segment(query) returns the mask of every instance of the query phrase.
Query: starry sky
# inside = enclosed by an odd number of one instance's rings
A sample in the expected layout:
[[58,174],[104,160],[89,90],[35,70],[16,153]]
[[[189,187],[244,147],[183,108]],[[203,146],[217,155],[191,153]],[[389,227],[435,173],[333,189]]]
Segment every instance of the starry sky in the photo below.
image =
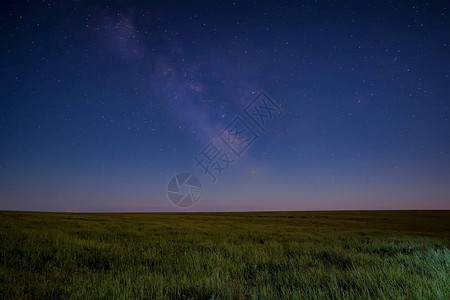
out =
[[[311,1],[303,2],[143,1],[2,1],[0,15],[0,210],[81,211],[179,211],[166,198],[167,182],[178,172],[192,172],[202,181],[203,197],[187,211],[304,210],[347,209],[450,209],[450,4],[445,1]],[[283,109],[283,115],[271,120],[264,132],[256,128],[258,138],[215,183],[195,163],[193,158],[237,116],[245,116],[242,109],[263,90]]]

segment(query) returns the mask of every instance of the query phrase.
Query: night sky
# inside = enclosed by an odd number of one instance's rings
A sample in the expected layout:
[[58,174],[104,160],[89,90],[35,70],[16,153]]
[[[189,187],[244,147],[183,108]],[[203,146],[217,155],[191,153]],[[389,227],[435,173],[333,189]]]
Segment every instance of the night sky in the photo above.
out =
[[[181,211],[167,200],[167,184],[173,175],[188,171],[202,180],[203,196],[189,211],[289,210],[332,209],[450,209],[450,6],[448,2],[384,1],[309,1],[304,3],[246,2],[186,2],[31,1],[2,2],[0,16],[0,209],[59,211]],[[193,159],[227,127],[237,115],[259,136],[214,183]],[[264,131],[253,123],[242,110],[264,90],[284,113],[268,121]]]

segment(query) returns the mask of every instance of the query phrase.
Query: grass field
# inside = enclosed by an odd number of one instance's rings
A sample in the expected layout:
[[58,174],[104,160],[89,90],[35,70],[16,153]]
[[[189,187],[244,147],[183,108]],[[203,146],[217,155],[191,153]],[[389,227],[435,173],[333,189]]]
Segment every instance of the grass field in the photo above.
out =
[[160,299],[438,299],[450,299],[450,211],[357,211],[351,212],[283,212],[261,213],[218,213],[92,214],[0,212],[0,298],[137,298]]

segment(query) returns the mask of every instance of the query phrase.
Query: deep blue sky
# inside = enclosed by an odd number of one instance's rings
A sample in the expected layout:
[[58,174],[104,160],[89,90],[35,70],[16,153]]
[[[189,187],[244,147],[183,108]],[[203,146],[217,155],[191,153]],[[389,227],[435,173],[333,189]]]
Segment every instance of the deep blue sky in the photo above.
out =
[[[266,2],[184,2],[33,1],[0,4],[0,209],[68,211],[177,211],[166,198],[166,184],[172,176],[181,171],[192,172],[200,178],[205,189],[202,199],[192,210],[391,209],[450,208],[450,14],[448,2],[368,1],[308,1],[303,4]],[[274,119],[247,152],[213,184],[192,159],[263,89],[284,109],[284,116]]]

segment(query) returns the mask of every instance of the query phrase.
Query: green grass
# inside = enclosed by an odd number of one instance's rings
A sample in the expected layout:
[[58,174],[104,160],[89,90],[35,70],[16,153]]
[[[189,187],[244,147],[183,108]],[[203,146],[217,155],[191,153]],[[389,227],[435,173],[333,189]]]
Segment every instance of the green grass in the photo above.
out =
[[450,299],[450,211],[368,211],[364,212],[315,212],[148,214],[91,214],[0,212],[0,298],[77,298],[224,299]]

